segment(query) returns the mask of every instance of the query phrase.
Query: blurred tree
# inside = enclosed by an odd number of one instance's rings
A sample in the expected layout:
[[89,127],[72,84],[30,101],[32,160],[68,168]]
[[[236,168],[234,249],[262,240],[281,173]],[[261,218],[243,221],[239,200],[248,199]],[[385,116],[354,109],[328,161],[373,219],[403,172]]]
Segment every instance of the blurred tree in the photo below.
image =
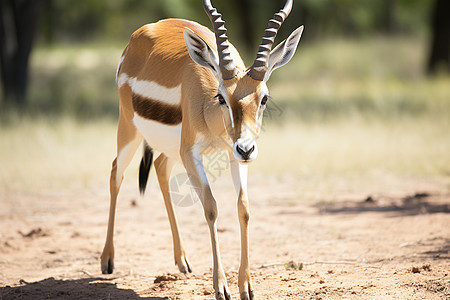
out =
[[432,39],[430,55],[428,65],[428,74],[434,74],[440,71],[450,72],[450,15],[449,17],[450,9],[450,0],[436,0],[431,21]]
[[[46,0],[52,3],[44,16],[45,20],[40,28],[42,41],[65,42],[98,41],[103,42],[126,41],[132,32],[144,24],[154,22],[160,19],[172,17],[194,20],[211,28],[209,20],[203,10],[201,0],[154,0],[150,1],[134,0]],[[432,1],[412,0],[296,0],[291,15],[279,31],[279,40],[286,38],[289,33],[301,24],[305,24],[307,31],[305,38],[311,39],[318,38],[322,39],[332,36],[358,36],[383,33],[408,34],[424,33],[427,17]],[[214,0],[213,3],[224,16],[231,41],[238,46],[242,46],[253,55],[269,19],[284,5],[286,0],[261,1],[257,0]],[[8,2],[13,0],[2,0]]]
[[395,32],[396,30],[396,20],[395,16],[396,2],[395,0],[383,0],[381,17],[382,15],[382,24],[384,24],[384,29],[386,33],[391,34]]
[[241,35],[240,39],[243,41],[247,51],[249,51],[256,40],[255,37],[254,23],[252,21],[252,14],[251,12],[253,7],[252,4],[252,0],[232,0],[233,4],[236,8],[235,11],[241,23],[241,30],[240,31]]
[[[260,44],[269,20],[277,12],[282,9],[286,2],[286,0],[261,1],[257,0],[231,0],[227,2],[227,6],[219,6],[221,2],[216,0],[219,11],[223,14],[226,21],[226,26],[230,31],[229,35],[233,42],[236,41],[238,46],[243,46],[244,53],[240,53],[245,56],[248,54],[253,59]],[[293,28],[286,23],[286,24],[281,27],[277,41],[286,38]],[[299,26],[299,20],[297,19],[294,26]],[[285,27],[291,28],[288,31]]]
[[47,0],[2,0],[0,4],[0,51],[1,77],[3,89],[3,94],[5,101],[19,105],[25,104],[28,73],[28,66],[29,58],[36,32],[37,24],[44,6]]

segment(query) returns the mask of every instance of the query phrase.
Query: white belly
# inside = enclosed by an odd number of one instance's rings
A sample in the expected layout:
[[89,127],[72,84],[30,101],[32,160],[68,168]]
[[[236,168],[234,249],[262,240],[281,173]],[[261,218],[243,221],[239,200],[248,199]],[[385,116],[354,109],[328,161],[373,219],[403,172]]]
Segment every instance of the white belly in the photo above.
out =
[[151,148],[162,153],[171,158],[181,161],[180,153],[181,129],[181,124],[174,126],[165,125],[155,121],[143,118],[135,113],[133,121],[136,127]]

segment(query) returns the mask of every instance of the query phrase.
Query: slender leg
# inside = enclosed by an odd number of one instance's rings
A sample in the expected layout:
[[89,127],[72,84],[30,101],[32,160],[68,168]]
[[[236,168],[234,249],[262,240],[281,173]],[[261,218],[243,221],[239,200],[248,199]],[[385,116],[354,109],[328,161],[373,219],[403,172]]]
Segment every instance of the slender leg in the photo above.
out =
[[239,164],[236,160],[232,160],[230,163],[234,184],[238,195],[238,213],[240,225],[241,245],[241,259],[238,278],[238,283],[241,300],[249,300],[254,299],[253,291],[250,278],[249,265],[248,235],[249,211],[247,192],[247,182],[248,166]]
[[172,233],[173,241],[175,263],[179,268],[180,272],[185,273],[192,272],[186,255],[184,245],[181,237],[179,232],[178,225],[172,202],[170,197],[169,190],[169,182],[170,174],[174,166],[175,162],[174,160],[169,158],[162,153],[155,161],[155,168],[160,186],[163,196],[169,220]]
[[101,257],[101,268],[103,274],[112,274],[114,267],[114,248],[113,241],[115,216],[117,197],[123,178],[123,173],[128,166],[142,140],[142,137],[131,122],[126,122],[121,111],[121,116],[119,117],[118,138],[118,153],[116,158],[113,162],[110,179],[110,205],[107,235],[105,245]]
[[182,159],[192,184],[195,188],[202,203],[206,220],[209,228],[211,240],[213,259],[213,283],[216,299],[231,299],[230,296],[226,278],[222,265],[220,257],[216,223],[218,214],[216,201],[213,196],[206,176],[201,158],[201,154],[190,147],[183,147],[181,154]]

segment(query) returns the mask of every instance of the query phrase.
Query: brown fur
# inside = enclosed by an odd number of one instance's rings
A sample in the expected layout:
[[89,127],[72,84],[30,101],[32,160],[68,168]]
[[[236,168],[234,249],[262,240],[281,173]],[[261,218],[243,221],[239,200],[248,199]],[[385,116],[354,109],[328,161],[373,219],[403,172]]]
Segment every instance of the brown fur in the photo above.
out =
[[136,113],[142,117],[147,119],[156,121],[164,124],[171,125],[175,125],[180,124],[182,120],[181,105],[171,105],[163,103],[157,100],[146,98],[137,94],[133,94],[133,106]]

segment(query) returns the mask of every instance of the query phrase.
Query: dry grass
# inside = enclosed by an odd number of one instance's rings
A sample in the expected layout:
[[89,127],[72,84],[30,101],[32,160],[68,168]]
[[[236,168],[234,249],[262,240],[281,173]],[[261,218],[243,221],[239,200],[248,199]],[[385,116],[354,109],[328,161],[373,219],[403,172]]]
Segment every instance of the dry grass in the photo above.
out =
[[109,169],[115,150],[115,127],[111,121],[100,120],[93,122],[82,123],[70,118],[48,120],[38,119],[17,121],[14,127],[5,127],[0,130],[0,151],[1,155],[0,190],[18,192],[22,191],[44,193],[63,189],[67,190],[92,188],[97,186],[100,182],[106,186]]
[[260,139],[259,144],[261,150],[257,167],[265,172],[292,172],[303,175],[312,174],[353,174],[368,175],[379,172],[387,172],[396,173],[407,176],[441,176],[450,175],[450,139],[448,135],[449,122],[435,123],[420,119],[411,119],[389,123],[367,122],[362,120],[342,121],[329,122],[324,124],[309,124],[294,122],[281,127],[268,129]]
[[[428,119],[408,119],[397,122],[376,122],[352,119],[331,121],[323,123],[308,123],[297,121],[290,121],[278,126],[273,122],[267,126],[258,143],[260,151],[258,160],[251,165],[252,175],[292,176],[303,180],[304,190],[316,190],[317,188],[331,192],[344,182],[350,187],[358,179],[360,185],[367,185],[366,191],[388,183],[391,177],[423,179],[436,178],[450,178],[450,139],[448,135],[448,122],[440,121],[432,122]],[[115,138],[116,124],[109,120],[100,120],[93,122],[84,123],[68,118],[50,121],[44,120],[24,121],[15,126],[0,129],[1,155],[0,189],[4,191],[19,192],[47,193],[62,190],[76,190],[80,192],[101,188],[107,191],[110,164],[115,154]],[[141,157],[138,152],[125,180],[136,186],[138,161]]]

